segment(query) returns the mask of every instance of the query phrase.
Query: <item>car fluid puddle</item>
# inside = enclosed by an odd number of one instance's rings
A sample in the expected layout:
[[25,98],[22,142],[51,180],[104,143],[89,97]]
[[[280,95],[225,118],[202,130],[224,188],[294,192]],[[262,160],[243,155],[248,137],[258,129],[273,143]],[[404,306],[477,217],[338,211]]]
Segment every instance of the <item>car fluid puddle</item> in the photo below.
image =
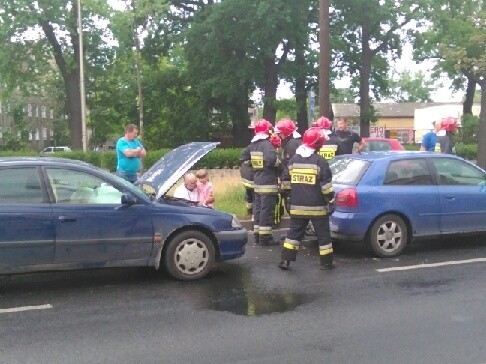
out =
[[217,273],[207,281],[207,285],[204,289],[205,300],[199,305],[203,309],[230,312],[238,315],[249,316],[258,316],[291,311],[302,305],[315,301],[318,296],[314,293],[305,293],[293,291],[288,288],[264,288],[260,280],[254,278],[250,270],[246,266],[226,265],[224,273],[222,272]]
[[315,300],[315,295],[303,294],[288,292],[266,292],[255,290],[232,290],[225,293],[222,293],[220,297],[210,300],[205,308],[217,311],[224,311],[233,313],[238,315],[249,316],[258,316],[276,313],[283,313],[288,311],[292,311],[299,306],[311,302]]

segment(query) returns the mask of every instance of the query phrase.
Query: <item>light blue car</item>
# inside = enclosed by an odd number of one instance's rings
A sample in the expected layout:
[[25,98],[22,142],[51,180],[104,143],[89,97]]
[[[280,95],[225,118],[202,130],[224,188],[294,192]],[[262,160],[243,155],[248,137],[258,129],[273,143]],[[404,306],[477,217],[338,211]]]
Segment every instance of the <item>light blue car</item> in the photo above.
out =
[[369,245],[376,255],[382,257],[391,257],[399,255],[410,241],[414,239],[453,235],[486,233],[486,171],[458,156],[428,152],[377,152],[358,155],[345,155],[336,157],[330,163],[333,174],[333,186],[336,193],[335,202],[335,211],[330,218],[331,235],[334,240],[353,241],[362,241]]

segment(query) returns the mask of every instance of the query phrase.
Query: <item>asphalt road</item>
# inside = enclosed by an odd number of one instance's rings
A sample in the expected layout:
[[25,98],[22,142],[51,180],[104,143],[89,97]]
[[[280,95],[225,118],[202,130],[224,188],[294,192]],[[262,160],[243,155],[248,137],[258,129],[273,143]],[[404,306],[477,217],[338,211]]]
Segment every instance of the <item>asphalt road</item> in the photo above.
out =
[[319,270],[317,248],[313,242],[305,244],[291,270],[285,273],[276,268],[281,248],[263,248],[250,244],[244,257],[229,263],[219,264],[206,279],[192,283],[182,283],[147,269],[120,269],[0,276],[0,363],[333,363],[486,363],[486,241],[485,236],[455,240],[434,240],[411,245],[400,258],[392,259],[374,259],[364,250],[348,245],[335,247],[338,267],[331,272]]

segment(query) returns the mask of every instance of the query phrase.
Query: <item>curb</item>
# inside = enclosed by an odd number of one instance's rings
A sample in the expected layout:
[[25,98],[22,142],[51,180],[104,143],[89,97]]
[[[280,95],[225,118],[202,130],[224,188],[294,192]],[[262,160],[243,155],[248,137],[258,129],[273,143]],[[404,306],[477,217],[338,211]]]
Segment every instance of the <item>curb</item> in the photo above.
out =
[[[282,218],[279,224],[275,225],[272,227],[274,230],[287,229],[290,227],[290,219],[287,215],[286,217],[282,217]],[[244,228],[248,230],[248,231],[252,231],[253,229],[253,221],[251,220],[240,220],[240,222]]]

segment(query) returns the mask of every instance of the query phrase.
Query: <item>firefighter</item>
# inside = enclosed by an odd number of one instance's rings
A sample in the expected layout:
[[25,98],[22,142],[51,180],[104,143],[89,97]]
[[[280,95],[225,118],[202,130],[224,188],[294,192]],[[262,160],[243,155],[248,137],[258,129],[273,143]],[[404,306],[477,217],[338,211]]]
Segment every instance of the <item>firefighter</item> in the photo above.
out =
[[276,150],[280,144],[280,138],[273,134],[273,127],[269,121],[263,119],[256,122],[254,128],[255,136],[253,137],[249,146],[247,146],[240,157],[240,163],[244,163],[250,161],[254,174],[254,193],[253,214],[255,243],[263,246],[268,245],[275,245],[279,243],[273,240],[272,229],[275,207],[278,200],[278,170],[280,162]]
[[316,152],[324,145],[324,137],[320,128],[310,128],[304,133],[302,145],[297,149],[296,154],[289,162],[288,171],[284,176],[283,184],[290,184],[291,189],[290,206],[290,228],[283,245],[283,249],[278,267],[285,270],[289,268],[290,262],[295,260],[308,223],[312,222],[315,229],[319,247],[321,269],[333,269],[333,250],[330,233],[329,222],[329,215],[332,211],[334,195],[332,184],[332,173],[326,160]]
[[[301,136],[298,132],[295,124],[290,118],[285,118],[278,121],[275,126],[275,132],[279,134],[282,140],[281,154],[281,169],[280,176],[281,182],[284,171],[287,169],[289,160],[294,156],[297,149],[302,143]],[[290,190],[283,185],[280,193],[287,211],[289,214],[290,196]]]
[[454,133],[457,129],[457,118],[448,117],[444,118],[440,121],[440,126],[441,130],[437,134],[437,143],[439,144],[441,153],[451,154],[455,154],[455,144],[453,138]]
[[324,117],[319,117],[312,125],[312,127],[320,128],[321,129],[325,139],[325,144],[320,148],[318,152],[321,156],[327,160],[334,158],[336,154],[338,146],[336,141],[332,132],[332,122],[328,118]]

